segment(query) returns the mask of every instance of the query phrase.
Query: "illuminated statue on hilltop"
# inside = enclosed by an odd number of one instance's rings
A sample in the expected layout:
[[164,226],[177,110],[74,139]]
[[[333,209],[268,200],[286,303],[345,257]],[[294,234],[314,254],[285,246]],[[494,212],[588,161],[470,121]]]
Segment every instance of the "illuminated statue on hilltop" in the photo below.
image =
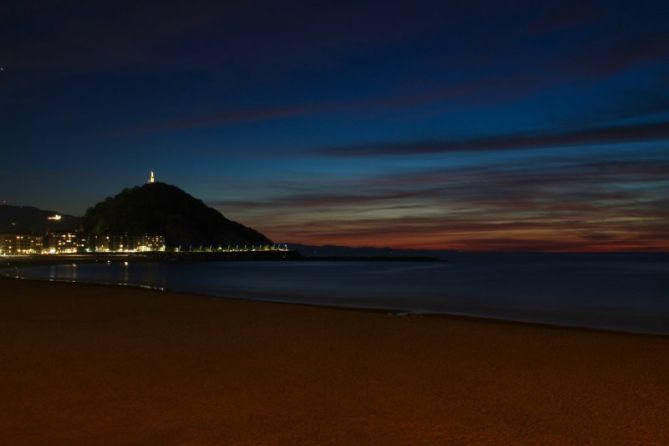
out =
[[150,171],[150,176],[148,181],[148,185],[149,184],[155,183],[155,179],[154,172],[152,171]]

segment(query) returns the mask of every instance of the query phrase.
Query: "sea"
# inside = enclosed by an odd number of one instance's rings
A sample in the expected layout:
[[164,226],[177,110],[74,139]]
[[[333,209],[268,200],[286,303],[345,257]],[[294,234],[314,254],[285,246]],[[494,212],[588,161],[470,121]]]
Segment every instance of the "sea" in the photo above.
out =
[[650,334],[669,335],[669,254],[454,254],[441,261],[267,261],[159,262],[120,261],[23,267],[5,270],[3,274],[29,279],[122,285],[220,297],[378,310],[399,315],[447,314],[565,326]]

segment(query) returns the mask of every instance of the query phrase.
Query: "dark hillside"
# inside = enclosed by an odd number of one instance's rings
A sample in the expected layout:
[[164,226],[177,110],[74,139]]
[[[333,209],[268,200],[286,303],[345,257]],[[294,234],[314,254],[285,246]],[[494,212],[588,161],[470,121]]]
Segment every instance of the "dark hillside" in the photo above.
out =
[[271,242],[267,237],[251,228],[225,218],[221,213],[176,187],[158,182],[124,190],[116,196],[108,198],[89,209],[83,219],[85,232],[96,234],[117,234],[140,235],[148,234],[165,235],[167,246],[190,246],[228,244],[266,244]]

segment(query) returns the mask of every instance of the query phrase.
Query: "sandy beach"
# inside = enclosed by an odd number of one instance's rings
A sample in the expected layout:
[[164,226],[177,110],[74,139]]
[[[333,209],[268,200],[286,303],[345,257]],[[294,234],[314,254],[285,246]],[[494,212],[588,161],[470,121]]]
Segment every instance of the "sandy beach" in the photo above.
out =
[[379,313],[221,299],[126,288],[0,279],[0,443],[11,445],[367,445],[669,445],[669,338],[567,329],[442,317],[397,316]]

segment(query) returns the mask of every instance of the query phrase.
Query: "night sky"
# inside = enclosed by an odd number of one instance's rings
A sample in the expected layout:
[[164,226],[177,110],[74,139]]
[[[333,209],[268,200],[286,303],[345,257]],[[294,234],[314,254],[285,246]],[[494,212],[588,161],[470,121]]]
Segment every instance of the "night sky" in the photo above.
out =
[[13,1],[0,3],[0,200],[81,215],[88,206],[127,187],[144,183],[151,168],[159,180],[178,186],[234,219],[260,230],[277,242],[481,250],[605,251],[618,250],[669,250],[669,3],[662,1],[466,1],[460,2],[223,2],[63,2]]

